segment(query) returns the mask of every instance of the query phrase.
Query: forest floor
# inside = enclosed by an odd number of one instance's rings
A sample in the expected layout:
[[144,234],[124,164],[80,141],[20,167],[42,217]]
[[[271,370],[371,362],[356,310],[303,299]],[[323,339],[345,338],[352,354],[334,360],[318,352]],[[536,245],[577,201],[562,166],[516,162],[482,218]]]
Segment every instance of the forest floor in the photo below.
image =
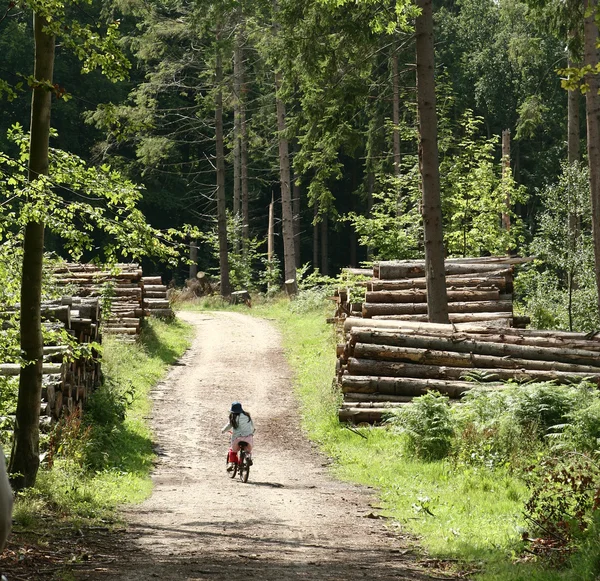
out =
[[[373,490],[336,480],[328,472],[329,461],[310,444],[301,430],[297,399],[292,388],[292,373],[284,358],[279,332],[267,321],[232,312],[183,313],[179,316],[197,329],[192,346],[153,391],[154,410],[151,419],[158,458],[153,475],[154,492],[143,504],[127,507],[123,516],[126,524],[121,530],[81,530],[75,539],[58,534],[54,554],[60,554],[58,546],[69,546],[71,556],[76,543],[78,558],[69,563],[57,558],[42,561],[44,553],[32,546],[28,571],[15,567],[5,571],[9,581],[25,579],[53,579],[101,581],[142,581],[157,579],[173,581],[320,580],[354,581],[359,579],[428,581],[451,578],[444,571],[445,563],[421,557],[414,540],[379,515]],[[254,461],[247,484],[229,478],[224,468],[229,435],[221,435],[231,402],[238,399],[251,414],[256,426]],[[46,554],[53,551],[53,540],[48,541]],[[41,555],[36,567],[34,553]]]

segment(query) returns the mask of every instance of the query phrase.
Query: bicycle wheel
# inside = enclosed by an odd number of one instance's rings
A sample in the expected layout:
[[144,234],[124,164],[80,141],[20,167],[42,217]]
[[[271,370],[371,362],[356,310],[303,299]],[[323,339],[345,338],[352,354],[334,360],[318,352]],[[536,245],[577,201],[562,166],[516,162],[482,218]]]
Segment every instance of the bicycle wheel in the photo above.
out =
[[245,483],[247,482],[249,476],[250,466],[249,462],[249,458],[244,454],[243,458],[240,463],[239,472],[239,476],[241,481]]

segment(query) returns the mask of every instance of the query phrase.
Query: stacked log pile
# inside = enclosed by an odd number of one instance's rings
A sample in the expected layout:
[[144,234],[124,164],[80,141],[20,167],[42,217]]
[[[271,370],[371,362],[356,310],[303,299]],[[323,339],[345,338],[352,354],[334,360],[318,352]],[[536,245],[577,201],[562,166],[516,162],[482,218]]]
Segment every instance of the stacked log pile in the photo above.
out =
[[[68,345],[45,345],[44,350],[44,361],[42,371],[42,395],[41,408],[42,424],[58,419],[65,409],[71,411],[76,407],[82,407],[90,394],[101,382],[101,369],[98,353],[91,349],[92,358],[81,357],[73,358]],[[64,297],[59,300],[44,302],[42,308],[43,325],[47,328],[64,329],[80,344],[96,342],[100,340],[101,309],[99,298]],[[0,376],[18,376],[20,372],[20,364],[0,364]],[[19,306],[4,310],[5,314],[12,314]],[[3,325],[10,325],[6,320]]]
[[[447,259],[446,264],[446,279],[450,319],[451,323],[470,322],[486,322],[504,326],[526,327],[530,319],[513,316],[513,264],[527,260],[509,257],[487,257],[470,259]],[[365,289],[362,303],[351,300],[350,291],[345,289],[337,292],[338,316],[360,316],[371,319],[391,319],[415,321],[427,321],[427,297],[424,260],[381,262],[373,266],[373,279],[360,283]]]
[[[339,384],[344,395],[344,402],[339,412],[340,419],[345,421],[370,422],[379,421],[387,409],[405,404],[413,398],[434,390],[457,400],[466,392],[478,384],[494,389],[501,388],[504,382],[552,381],[558,384],[569,384],[587,379],[600,386],[600,337],[576,333],[531,330],[470,324],[445,325],[407,321],[348,318],[345,322],[346,342],[338,347],[337,371]],[[477,383],[466,380],[468,375],[477,378]]]
[[162,280],[160,276],[154,276],[150,277],[142,277],[143,307],[147,315],[166,318],[170,318],[174,317],[174,313],[171,307],[167,292],[167,287],[162,284]]
[[102,329],[105,333],[118,335],[124,340],[135,340],[141,329],[141,323],[146,313],[143,307],[143,297],[142,270],[137,263],[120,263],[109,269],[104,269],[92,264],[65,263],[55,267],[53,271],[55,282],[59,287],[72,290],[73,294],[82,297],[102,297],[110,306],[110,314],[104,318]]

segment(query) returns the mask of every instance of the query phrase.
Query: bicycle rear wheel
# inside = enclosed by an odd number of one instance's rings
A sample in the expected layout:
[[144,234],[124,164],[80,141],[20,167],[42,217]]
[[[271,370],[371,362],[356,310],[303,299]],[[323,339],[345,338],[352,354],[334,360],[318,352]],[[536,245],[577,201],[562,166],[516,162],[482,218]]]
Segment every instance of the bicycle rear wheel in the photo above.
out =
[[241,481],[245,483],[247,482],[249,476],[250,466],[249,459],[245,454],[241,460],[239,467],[239,476]]

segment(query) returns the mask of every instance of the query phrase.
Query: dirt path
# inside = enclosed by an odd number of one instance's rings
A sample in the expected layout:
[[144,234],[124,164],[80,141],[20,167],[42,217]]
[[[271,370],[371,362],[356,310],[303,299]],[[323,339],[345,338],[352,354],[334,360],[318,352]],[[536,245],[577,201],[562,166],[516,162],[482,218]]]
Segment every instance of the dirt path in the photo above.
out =
[[[198,327],[193,345],[154,392],[155,408],[152,420],[160,456],[153,479],[156,486],[150,500],[127,511],[128,527],[117,549],[107,550],[104,558],[73,569],[75,579],[137,581],[153,579],[180,581],[259,579],[265,581],[297,579],[342,580],[426,580],[443,578],[438,571],[423,572],[403,541],[386,529],[384,520],[374,519],[369,490],[338,482],[328,476],[324,458],[307,443],[300,430],[297,404],[291,386],[291,373],[283,357],[279,334],[269,322],[236,313],[184,313],[180,317]],[[247,485],[228,478],[224,468],[228,437],[220,435],[232,400],[240,400],[253,417],[256,427],[254,464]]]

